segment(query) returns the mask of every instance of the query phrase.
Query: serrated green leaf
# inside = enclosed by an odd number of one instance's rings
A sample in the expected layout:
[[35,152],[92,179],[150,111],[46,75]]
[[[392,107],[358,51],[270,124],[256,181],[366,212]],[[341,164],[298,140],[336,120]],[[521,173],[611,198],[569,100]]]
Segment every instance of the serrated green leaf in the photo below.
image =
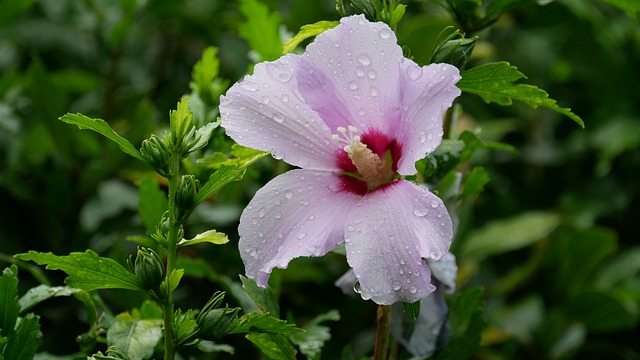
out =
[[316,360],[320,359],[321,351],[326,341],[331,340],[330,327],[320,325],[320,323],[327,321],[340,321],[340,313],[336,310],[332,310],[324,314],[319,315],[304,326],[303,328],[306,332],[295,333],[289,336],[292,341],[309,360]]
[[466,176],[463,181],[463,192],[459,196],[459,198],[464,198],[470,196],[475,195],[483,191],[486,184],[490,182],[491,179],[486,171],[483,167],[478,166],[473,168]]
[[280,310],[279,305],[272,290],[270,286],[264,288],[258,287],[255,281],[244,276],[240,275],[241,282],[244,289],[255,302],[259,306],[263,312],[267,312],[276,317],[280,317]]
[[43,301],[53,297],[66,296],[70,296],[81,291],[80,289],[64,286],[53,287],[46,285],[40,285],[30,289],[19,300],[20,308],[20,312],[23,313],[37,304]]
[[8,339],[4,352],[5,359],[18,360],[32,360],[37,350],[42,342],[40,335],[40,330],[39,317],[31,313],[30,313],[21,319],[14,335]]
[[403,310],[407,317],[411,320],[416,320],[418,317],[420,313],[420,301],[417,301],[413,303],[407,303],[403,302],[402,304]]
[[277,59],[282,53],[282,43],[279,32],[280,22],[280,17],[277,12],[270,13],[267,6],[256,0],[241,0],[239,7],[240,10],[247,20],[239,25],[239,33],[249,44],[251,48],[261,56],[261,61],[269,61]]
[[142,161],[145,161],[136,148],[126,139],[117,134],[103,119],[91,118],[79,113],[75,114],[68,113],[59,118],[62,121],[67,123],[76,125],[81,129],[88,129],[97,132],[118,144],[122,151],[131,156]]
[[227,184],[231,182],[241,180],[246,170],[244,167],[239,167],[235,165],[222,165],[218,170],[211,175],[209,179],[201,188],[197,196],[197,203],[200,203],[216,193]]
[[227,235],[223,233],[220,233],[214,230],[210,230],[203,233],[197,235],[192,239],[182,239],[178,244],[178,246],[188,246],[196,244],[201,243],[207,242],[212,244],[219,245],[225,244],[229,242],[229,239]]
[[232,157],[227,157],[224,153],[218,152],[212,154],[206,155],[201,158],[197,159],[197,163],[206,167],[214,169],[218,169],[223,165],[235,165],[239,167],[247,167],[268,154],[268,153],[234,144],[231,149],[230,153]]
[[142,360],[151,358],[155,348],[162,336],[162,320],[144,320],[131,318],[131,315],[125,313],[117,316],[107,332],[107,344],[121,350],[132,360]]
[[462,78],[457,84],[458,88],[465,92],[479,95],[485,102],[489,103],[493,102],[503,106],[511,105],[514,99],[522,102],[534,108],[540,106],[548,108],[570,118],[584,128],[584,124],[583,120],[568,108],[562,108],[556,104],[555,100],[551,99],[545,91],[534,86],[526,84],[513,84],[517,81],[527,77],[507,62],[495,62],[481,65],[471,69],[462,72]]
[[20,307],[18,299],[18,289],[17,266],[13,265],[12,266],[4,269],[0,278],[0,337],[10,337],[15,331],[16,322],[20,312]]
[[452,302],[448,318],[451,330],[451,339],[444,349],[433,357],[437,360],[464,360],[471,356],[479,346],[483,329],[485,325],[483,300],[484,294],[484,289],[475,288],[457,295]]
[[320,21],[313,24],[303,25],[298,33],[293,37],[286,41],[283,47],[283,55],[292,51],[303,41],[311,37],[317,36],[327,30],[331,29],[335,27],[339,24],[339,21]]
[[302,331],[293,324],[289,324],[284,320],[282,320],[265,313],[256,312],[243,315],[229,332],[229,334],[253,332],[254,333],[258,332],[284,334],[290,334]]
[[176,110],[170,110],[170,117],[171,141],[176,148],[179,147],[192,124],[192,114],[189,108],[189,98],[185,96],[177,105]]
[[291,342],[287,337],[280,334],[266,333],[249,333],[245,337],[257,346],[266,357],[273,360],[295,360],[297,351],[296,351]]
[[218,75],[220,62],[217,57],[218,48],[209,45],[203,52],[201,59],[193,66],[192,77],[193,81],[190,84],[191,89],[201,96],[205,94],[204,98],[211,96],[211,87],[213,82]]
[[40,265],[46,265],[46,269],[53,270],[62,270],[69,276],[64,280],[67,285],[88,291],[103,289],[115,288],[144,291],[144,285],[141,280],[114,260],[109,258],[99,257],[98,254],[90,249],[83,253],[77,252],[72,253],[67,256],[57,256],[51,253],[41,253],[34,251],[15,255],[16,258],[26,261],[33,261]]
[[462,245],[462,256],[474,256],[480,258],[505,252],[527,246],[549,235],[560,223],[560,218],[558,214],[547,212],[527,212],[516,216],[505,219],[494,220],[485,226],[475,231]]
[[147,176],[137,182],[139,193],[138,211],[142,219],[146,229],[149,234],[153,234],[164,213],[168,208],[168,202],[167,195],[160,188],[157,181],[152,176]]
[[196,130],[195,137],[198,140],[188,146],[188,153],[201,149],[207,145],[211,137],[212,131],[220,125],[220,120],[208,123],[201,127]]

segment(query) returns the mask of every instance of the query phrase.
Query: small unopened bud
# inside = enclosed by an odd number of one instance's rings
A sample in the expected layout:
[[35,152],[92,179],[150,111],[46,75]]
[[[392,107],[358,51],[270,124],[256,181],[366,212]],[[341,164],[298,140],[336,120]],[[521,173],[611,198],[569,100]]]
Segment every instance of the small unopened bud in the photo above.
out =
[[170,156],[165,138],[161,138],[154,134],[151,137],[143,141],[140,153],[145,160],[156,172],[162,176],[167,177],[169,176],[169,170]]
[[138,248],[137,254],[134,266],[134,272],[137,277],[141,279],[147,288],[147,289],[152,290],[158,287],[162,282],[164,278],[164,268],[163,263],[158,254],[150,248]]
[[197,204],[197,196],[200,186],[199,181],[192,175],[186,175],[182,177],[181,176],[176,193],[175,201],[176,221],[180,223],[184,222],[193,210]]
[[202,313],[197,319],[199,329],[198,336],[203,339],[208,340],[216,340],[222,337],[235,327],[234,323],[237,318],[237,315],[241,309],[239,308],[230,308],[226,307],[224,308],[212,309]]
[[457,68],[462,69],[466,64],[472,53],[478,38],[477,36],[470,38],[465,38],[457,29],[445,39],[437,45],[431,59],[431,63],[447,63],[457,67]]

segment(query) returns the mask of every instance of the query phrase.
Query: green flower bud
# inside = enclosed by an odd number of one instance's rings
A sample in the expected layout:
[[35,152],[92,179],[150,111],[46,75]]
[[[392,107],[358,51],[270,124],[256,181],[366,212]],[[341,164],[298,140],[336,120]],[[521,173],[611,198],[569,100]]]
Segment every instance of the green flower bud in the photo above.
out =
[[192,175],[186,175],[182,177],[181,176],[176,193],[175,200],[176,222],[183,223],[193,210],[197,204],[197,196],[200,186],[199,181]]
[[170,155],[165,138],[161,138],[154,134],[151,137],[143,141],[140,153],[145,160],[156,172],[162,176],[167,177],[169,176],[169,171]]
[[466,64],[472,53],[478,38],[477,36],[470,38],[465,38],[457,29],[435,47],[430,63],[447,63],[457,67],[458,69],[462,69]]
[[137,254],[134,266],[134,274],[143,281],[147,289],[152,290],[158,287],[162,282],[164,278],[164,265],[158,254],[150,248],[138,248]]
[[198,337],[207,340],[217,340],[225,335],[234,328],[237,317],[237,315],[241,309],[239,308],[232,308],[224,307],[226,308],[221,308],[204,311],[197,317],[198,326],[199,328]]

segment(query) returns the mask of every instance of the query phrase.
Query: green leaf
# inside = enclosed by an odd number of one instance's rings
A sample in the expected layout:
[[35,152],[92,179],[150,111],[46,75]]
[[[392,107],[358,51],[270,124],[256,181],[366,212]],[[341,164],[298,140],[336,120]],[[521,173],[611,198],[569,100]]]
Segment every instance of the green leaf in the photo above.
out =
[[584,128],[584,122],[580,117],[571,112],[570,108],[562,108],[556,104],[555,100],[549,98],[547,93],[543,90],[531,85],[525,84],[513,84],[517,81],[527,77],[516,69],[507,62],[495,62],[481,65],[477,67],[462,72],[462,79],[456,84],[462,91],[479,95],[485,102],[489,103],[493,102],[503,106],[511,105],[514,99],[522,102],[534,108],[540,106],[545,107],[564,115],[570,118]]
[[640,14],[640,3],[636,0],[603,0],[606,2],[617,7],[626,12],[628,16],[634,19],[638,19],[638,14]]
[[185,140],[184,138],[192,124],[192,114],[189,108],[189,98],[185,96],[177,105],[177,110],[170,110],[170,119],[171,141],[175,148],[180,148],[180,144]]
[[479,346],[483,329],[485,325],[483,299],[484,289],[476,288],[457,295],[452,302],[448,318],[451,330],[451,340],[442,351],[436,354],[435,360],[463,360],[471,356]]
[[118,144],[122,151],[130,155],[135,158],[146,162],[137,149],[126,139],[117,134],[104,120],[95,118],[90,118],[82,114],[74,114],[68,113],[58,119],[67,123],[76,125],[81,129],[88,129],[97,132]]
[[225,244],[229,242],[229,239],[227,235],[223,233],[220,233],[214,230],[210,230],[203,233],[197,235],[192,239],[182,239],[178,244],[178,246],[188,246],[200,243],[206,242],[217,245]]
[[268,154],[267,152],[244,147],[237,144],[233,144],[230,153],[232,157],[231,158],[227,157],[224,153],[218,152],[212,154],[206,155],[201,158],[197,159],[197,163],[206,167],[214,169],[218,169],[223,165],[236,165],[240,167],[247,167]]
[[256,345],[265,356],[273,360],[295,360],[297,351],[296,351],[291,342],[287,337],[280,334],[266,333],[251,333],[246,335],[246,338]]
[[210,100],[211,93],[211,89],[213,82],[216,78],[218,76],[220,63],[217,57],[218,48],[209,45],[203,52],[201,59],[193,66],[192,77],[193,81],[190,84],[190,88],[204,98]]
[[417,301],[413,303],[407,303],[403,302],[402,305],[404,312],[409,319],[412,320],[416,320],[418,317],[420,313],[420,301]]
[[286,41],[283,47],[283,55],[292,51],[303,41],[311,37],[317,36],[327,30],[331,29],[335,27],[339,24],[339,21],[320,21],[313,24],[303,25],[298,33],[293,37]]
[[87,250],[85,253],[75,252],[67,256],[57,256],[51,253],[41,253],[34,251],[15,255],[16,258],[26,261],[33,261],[40,265],[47,264],[46,269],[53,270],[61,270],[69,275],[64,282],[70,286],[89,291],[100,289],[104,289],[115,288],[144,291],[144,285],[140,279],[114,260],[109,258],[99,257],[93,250]]
[[196,203],[200,203],[216,193],[227,184],[231,182],[241,180],[246,170],[244,167],[239,167],[236,165],[224,165],[211,175],[209,179],[201,188],[197,195]]
[[284,320],[282,320],[265,313],[256,312],[243,315],[228,333],[231,334],[252,332],[253,333],[259,332],[264,333],[290,334],[302,331],[293,324],[289,324]]
[[176,289],[180,282],[184,274],[184,270],[177,268],[179,269],[174,269],[170,275],[161,285],[161,288],[165,291],[162,291],[166,293],[170,287],[171,292],[172,292]]
[[244,276],[240,275],[242,285],[245,290],[261,309],[263,312],[267,312],[276,317],[280,317],[280,309],[276,298],[270,286],[268,286],[265,288],[258,287],[255,281]]
[[595,279],[595,285],[599,288],[604,290],[610,288],[620,282],[636,278],[638,273],[640,273],[640,247],[634,247],[624,251],[601,268]]
[[600,332],[608,332],[634,328],[638,322],[638,317],[639,313],[638,304],[612,291],[588,291],[579,294],[566,304],[565,311],[569,316],[585,325],[589,331]]
[[463,181],[463,192],[459,196],[459,198],[464,198],[470,196],[475,195],[483,191],[486,184],[490,181],[490,177],[486,171],[483,167],[478,166],[473,168],[466,176]]
[[560,223],[560,218],[558,214],[547,212],[527,212],[516,216],[505,219],[496,220],[477,230],[462,244],[462,256],[484,257],[502,253],[527,246],[549,235]]
[[160,188],[157,181],[151,176],[147,176],[137,182],[139,193],[139,199],[138,210],[148,233],[153,234],[164,213],[168,208],[168,204],[167,195]]
[[4,269],[0,278],[0,337],[10,337],[15,331],[16,324],[20,311],[20,305],[18,299],[18,280],[17,276],[18,270],[17,266],[13,265],[12,266]]
[[64,286],[53,287],[46,285],[39,285],[39,286],[29,289],[26,294],[22,296],[19,300],[20,308],[20,312],[23,313],[32,307],[41,302],[50,298],[55,297],[64,296],[68,296],[72,295],[81,291],[80,289]]
[[125,313],[117,316],[107,332],[107,340],[108,346],[112,346],[121,350],[132,360],[140,360],[152,358],[155,348],[162,336],[162,320],[158,319],[152,320],[147,320],[135,319],[129,314]]
[[279,32],[280,20],[280,16],[275,12],[270,14],[267,6],[256,0],[241,0],[239,7],[240,11],[246,18],[246,22],[239,24],[239,33],[249,44],[251,48],[261,56],[261,61],[269,61],[274,60],[281,56],[282,52],[282,43]]
[[14,335],[9,340],[4,351],[4,356],[6,359],[17,360],[32,360],[42,341],[40,337],[40,330],[39,317],[31,313],[30,313],[21,319]]
[[294,333],[290,335],[290,338],[294,344],[298,346],[302,354],[304,354],[309,360],[320,360],[321,350],[327,340],[331,340],[330,327],[320,325],[320,323],[327,321],[340,321],[340,313],[336,310],[332,310],[318,316],[306,324],[303,328],[305,332]]

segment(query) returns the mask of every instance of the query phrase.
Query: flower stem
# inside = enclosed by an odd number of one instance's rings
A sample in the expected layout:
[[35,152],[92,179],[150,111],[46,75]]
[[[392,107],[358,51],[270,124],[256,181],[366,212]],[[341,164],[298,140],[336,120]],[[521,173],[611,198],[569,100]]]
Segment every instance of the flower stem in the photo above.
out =
[[388,353],[390,331],[391,305],[379,305],[377,311],[377,323],[378,321],[376,339],[374,351],[374,360],[386,360]]
[[175,266],[179,229],[180,225],[176,219],[175,206],[175,200],[179,177],[179,172],[180,158],[177,151],[172,151],[169,169],[168,187],[169,197],[168,205],[169,211],[169,231],[167,237],[167,260],[165,276],[165,281],[167,285],[167,291],[165,301],[163,305],[164,335],[165,360],[175,360],[175,347],[173,335],[173,317],[174,307],[172,295],[172,284],[170,284],[170,278]]
[[443,124],[443,139],[448,139],[453,135],[456,124],[455,111],[455,100],[451,107],[449,107],[445,113]]

